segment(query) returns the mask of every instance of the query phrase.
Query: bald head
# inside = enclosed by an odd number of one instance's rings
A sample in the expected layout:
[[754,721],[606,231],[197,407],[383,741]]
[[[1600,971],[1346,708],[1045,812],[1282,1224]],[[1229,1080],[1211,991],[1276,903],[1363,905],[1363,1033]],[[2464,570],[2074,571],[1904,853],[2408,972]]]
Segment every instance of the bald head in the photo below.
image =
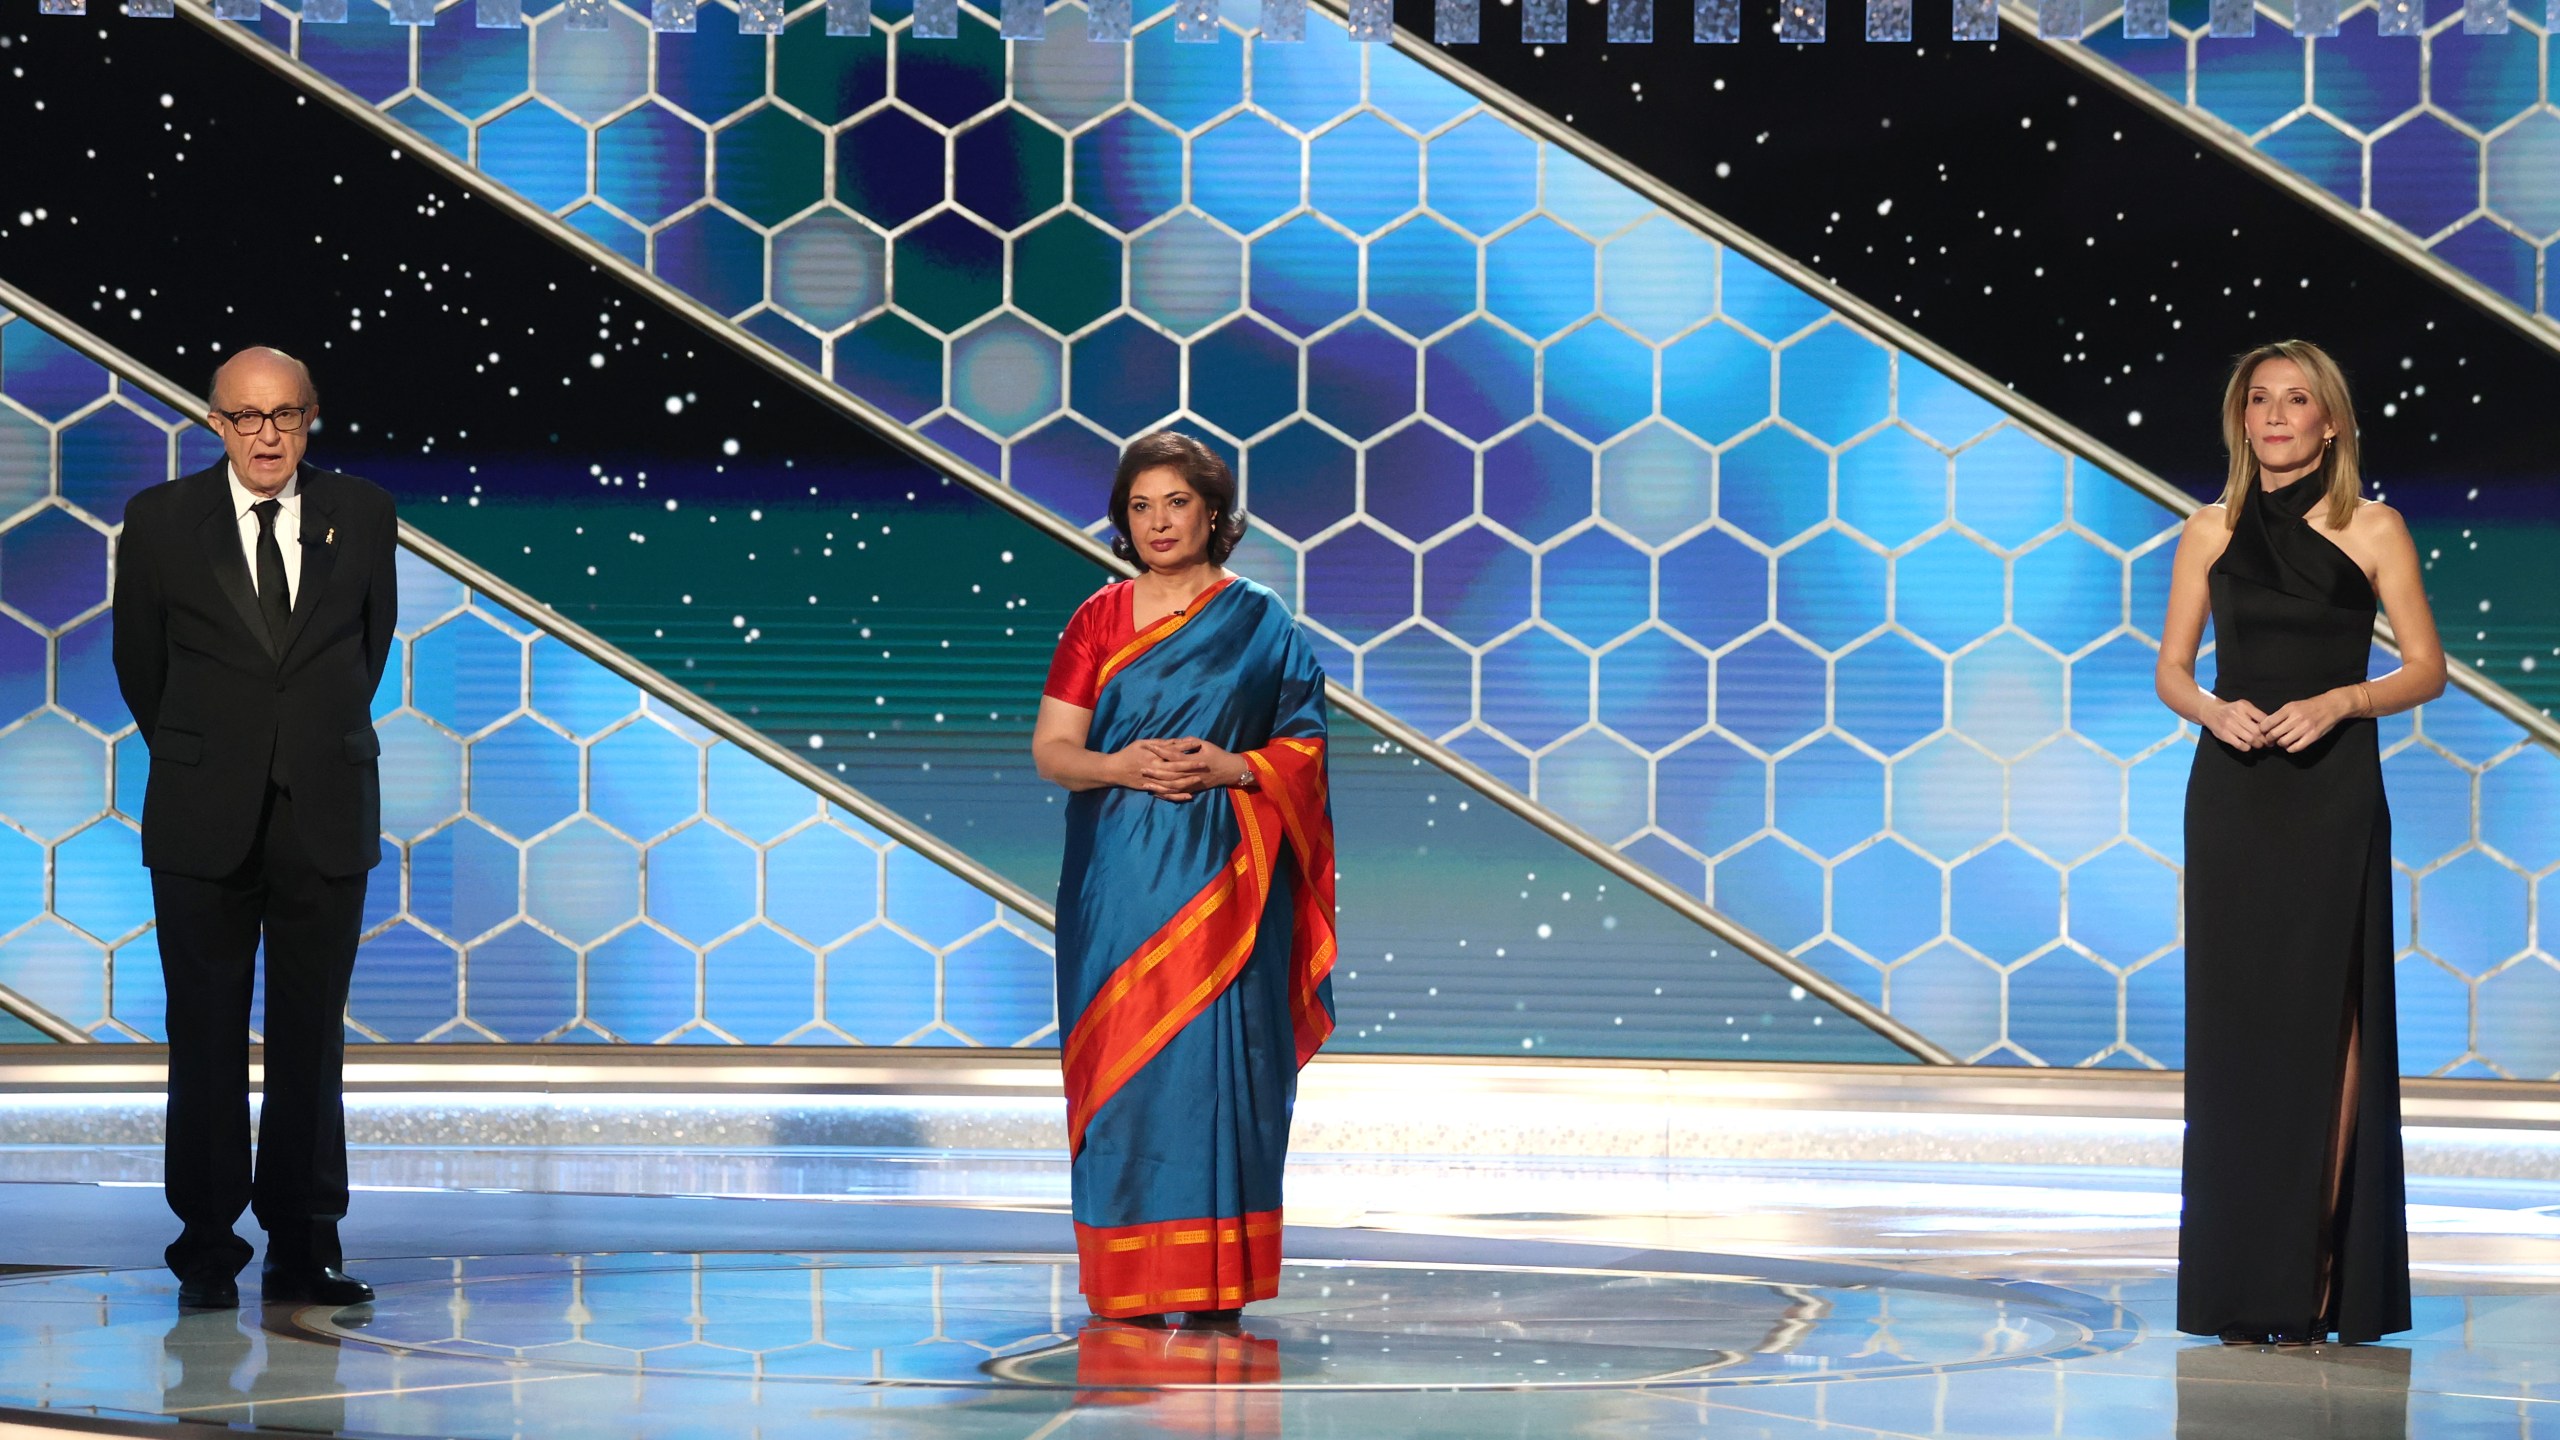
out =
[[272,347],[252,347],[236,353],[214,373],[207,421],[222,437],[233,473],[244,487],[261,496],[279,495],[298,470],[306,449],[311,422],[317,410],[317,394],[307,368],[296,358]]
[[244,388],[256,388],[263,395],[281,386],[295,398],[284,403],[316,405],[318,396],[307,366],[300,360],[274,347],[252,346],[236,353],[215,370],[209,396],[217,410],[233,409],[246,402],[235,399],[235,392]]

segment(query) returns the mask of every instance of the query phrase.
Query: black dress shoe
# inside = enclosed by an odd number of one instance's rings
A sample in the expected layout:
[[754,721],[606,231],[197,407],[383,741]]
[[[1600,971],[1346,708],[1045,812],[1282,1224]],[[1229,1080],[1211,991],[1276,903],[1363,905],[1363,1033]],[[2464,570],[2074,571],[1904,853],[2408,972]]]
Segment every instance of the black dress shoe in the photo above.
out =
[[178,1305],[183,1310],[224,1310],[239,1308],[239,1298],[236,1280],[228,1277],[181,1281],[178,1293]]
[[1185,1312],[1181,1328],[1189,1330],[1204,1330],[1233,1331],[1239,1328],[1243,1312],[1242,1307]]
[[267,1268],[262,1273],[262,1298],[267,1301],[304,1301],[341,1307],[369,1303],[376,1299],[373,1288],[333,1267],[316,1266],[290,1269]]

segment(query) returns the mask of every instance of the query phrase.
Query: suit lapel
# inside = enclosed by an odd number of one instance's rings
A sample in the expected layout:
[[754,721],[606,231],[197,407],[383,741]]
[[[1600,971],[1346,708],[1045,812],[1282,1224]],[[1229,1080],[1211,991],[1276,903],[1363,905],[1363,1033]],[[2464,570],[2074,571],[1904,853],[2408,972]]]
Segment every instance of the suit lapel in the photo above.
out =
[[198,538],[217,586],[232,603],[248,631],[271,659],[279,653],[263,618],[242,547],[237,516],[231,508],[227,472],[219,467],[206,473],[212,498],[198,525]]
[[306,465],[301,471],[299,487],[301,522],[299,583],[279,657],[289,654],[323,597],[335,563],[337,544],[333,510],[335,494],[329,474]]

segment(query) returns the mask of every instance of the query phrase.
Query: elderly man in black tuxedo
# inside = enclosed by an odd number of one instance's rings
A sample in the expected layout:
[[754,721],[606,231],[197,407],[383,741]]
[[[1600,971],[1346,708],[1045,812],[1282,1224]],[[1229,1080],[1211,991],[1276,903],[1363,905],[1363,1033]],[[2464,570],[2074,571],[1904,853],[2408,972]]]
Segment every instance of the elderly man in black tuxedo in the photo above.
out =
[[[208,418],[227,450],[224,463],[139,493],[128,506],[116,556],[113,656],[121,690],[151,753],[142,825],[144,863],[151,869],[170,1038],[165,1192],[184,1229],[166,1253],[185,1308],[236,1307],[236,1277],[253,1253],[232,1227],[252,1207],[268,1237],[263,1297],[356,1305],[373,1292],[343,1273],[337,1226],[349,1206],[342,1103],[343,1019],[370,871],[379,861],[378,745],[370,711],[394,635],[396,519],[392,497],[371,483],[302,463],[318,400],[306,367],[278,350],[241,351],[216,373]],[[253,1182],[247,1101],[251,988],[262,939],[266,969],[264,1099]]]

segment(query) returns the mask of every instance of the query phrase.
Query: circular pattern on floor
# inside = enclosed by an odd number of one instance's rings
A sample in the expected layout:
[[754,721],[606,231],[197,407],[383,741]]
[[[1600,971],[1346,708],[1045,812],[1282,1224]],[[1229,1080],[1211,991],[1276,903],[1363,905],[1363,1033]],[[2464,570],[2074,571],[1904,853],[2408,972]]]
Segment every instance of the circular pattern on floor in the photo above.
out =
[[550,1371],[935,1387],[1158,1388],[1241,1385],[1313,1390],[1574,1388],[1767,1383],[1888,1375],[2059,1358],[2128,1343],[2111,1308],[2067,1291],[1878,1273],[1873,1284],[1790,1281],[1781,1262],[1758,1274],[1354,1261],[1290,1261],[1277,1299],[1255,1304],[1236,1331],[1154,1330],[1088,1320],[1067,1257],[871,1253],[556,1256],[443,1261],[448,1273],[389,1280],[371,1307],[294,1312],[290,1325],[344,1345]]

